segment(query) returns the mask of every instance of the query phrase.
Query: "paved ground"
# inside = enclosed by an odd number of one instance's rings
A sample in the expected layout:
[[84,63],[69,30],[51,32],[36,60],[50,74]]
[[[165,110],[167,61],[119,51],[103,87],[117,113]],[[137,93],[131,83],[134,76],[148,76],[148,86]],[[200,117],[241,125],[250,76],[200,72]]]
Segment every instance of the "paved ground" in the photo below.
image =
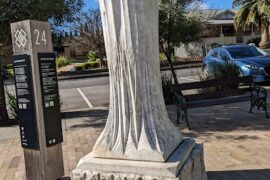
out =
[[[253,114],[248,113],[248,106],[246,102],[225,106],[219,106],[189,110],[191,125],[194,130],[188,131],[184,123],[176,127],[183,132],[184,136],[192,137],[204,144],[205,154],[205,160],[206,168],[208,172],[209,180],[270,180],[270,140],[270,120],[266,119],[263,112],[257,111]],[[68,112],[63,120],[63,129],[64,137],[63,150],[65,170],[65,175],[68,176],[71,170],[74,169],[80,158],[90,152],[94,143],[104,127],[107,114],[107,108],[93,108],[91,110]],[[22,150],[20,146],[18,131],[18,127],[12,127],[8,128],[0,128],[0,134],[7,134],[4,136],[0,136],[0,180],[14,179],[18,180],[23,179],[24,173],[24,162]],[[168,111],[171,118],[175,123],[175,106],[168,106]]]
[[[270,180],[270,140],[270,119],[264,118],[264,112],[257,111],[253,114],[246,113],[249,111],[248,102],[228,105],[194,109],[189,111],[191,125],[194,130],[188,131],[184,123],[176,127],[182,131],[183,135],[194,138],[199,142],[204,143],[205,153],[205,162],[209,180]],[[63,120],[63,130],[64,136],[63,151],[65,170],[65,175],[68,176],[71,170],[74,169],[80,158],[91,151],[93,145],[103,128],[105,124],[109,99],[109,81],[108,77],[60,81],[59,84],[61,97],[64,102],[63,110],[66,116]],[[21,180],[24,176],[24,165],[23,152],[20,146],[18,127],[0,127],[0,180],[5,179],[10,179]],[[180,82],[190,82],[199,79],[199,69],[191,69],[178,71],[177,72]],[[172,120],[175,121],[175,106],[168,106],[168,111]]]

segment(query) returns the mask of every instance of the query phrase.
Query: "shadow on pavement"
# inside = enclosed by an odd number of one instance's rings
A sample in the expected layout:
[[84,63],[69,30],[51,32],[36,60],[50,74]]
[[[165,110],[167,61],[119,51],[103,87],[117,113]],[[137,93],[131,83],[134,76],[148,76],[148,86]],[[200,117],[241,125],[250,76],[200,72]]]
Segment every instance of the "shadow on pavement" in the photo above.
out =
[[269,180],[270,178],[270,170],[268,169],[259,169],[257,170],[245,170],[227,171],[223,171],[207,172],[208,178],[208,180]]
[[[201,108],[192,109],[188,110],[189,116],[189,121],[192,129],[190,132],[187,128],[185,121],[181,121],[180,125],[177,125],[181,130],[185,136],[187,136],[195,138],[201,136],[208,137],[215,136],[216,139],[223,140],[231,139],[237,140],[248,139],[255,140],[258,138],[256,135],[244,134],[238,135],[226,134],[227,132],[238,131],[242,132],[245,131],[264,131],[266,132],[270,130],[270,119],[265,117],[264,111],[255,109],[253,114],[249,114],[249,107],[247,106],[249,102],[244,103],[240,103],[223,106],[217,106]],[[173,105],[167,107],[170,118],[176,125],[176,107]],[[222,133],[220,136],[217,132]]]
[[60,178],[56,180],[71,180],[71,178],[69,177],[62,177]]
[[90,109],[92,110],[79,111],[69,112],[65,112],[64,114],[64,118],[62,119],[63,125],[64,128],[68,130],[72,130],[76,129],[92,127],[104,127],[105,125],[108,113],[108,110],[106,109]]
[[91,109],[93,110],[78,111],[68,112],[64,112],[64,118],[61,120],[64,120],[76,118],[87,117],[91,118],[95,117],[93,118],[99,118],[97,117],[102,118],[107,117],[108,111],[109,110],[103,109]]
[[[185,136],[191,137],[195,138],[201,136],[207,137],[208,136],[215,136],[216,139],[221,140],[242,140],[246,139],[255,140],[258,138],[255,134],[245,133],[247,134],[227,134],[227,132],[238,131],[270,131],[270,119],[265,118],[264,111],[254,110],[253,114],[248,113],[249,107],[247,106],[248,102],[245,103],[240,103],[223,106],[217,106],[202,108],[198,108],[189,110],[189,119],[192,129],[191,131],[187,130],[186,122],[182,121],[180,125],[177,125]],[[93,127],[104,127],[105,125],[108,114],[108,109],[91,109],[91,110],[68,112],[65,113],[65,118],[63,118],[63,122],[66,129],[75,129]],[[176,123],[176,109],[175,105],[169,105],[167,107],[170,118],[175,125]]]
[[0,127],[11,127],[19,125],[18,124],[18,120],[12,119],[8,119],[10,120],[0,120]]

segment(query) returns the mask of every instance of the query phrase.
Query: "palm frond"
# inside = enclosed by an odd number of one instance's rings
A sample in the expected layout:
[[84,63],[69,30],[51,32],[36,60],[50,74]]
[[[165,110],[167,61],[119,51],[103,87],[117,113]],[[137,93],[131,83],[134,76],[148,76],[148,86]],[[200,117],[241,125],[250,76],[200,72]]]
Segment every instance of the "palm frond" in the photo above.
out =
[[270,0],[234,0],[233,3],[233,5],[234,7],[239,6],[241,7],[237,13],[236,14],[234,20],[236,29],[241,29],[245,30],[251,26],[252,25],[254,25],[258,27],[261,27],[262,19],[264,19],[270,16]]
[[233,7],[243,6],[247,4],[252,3],[252,0],[234,0],[233,3]]

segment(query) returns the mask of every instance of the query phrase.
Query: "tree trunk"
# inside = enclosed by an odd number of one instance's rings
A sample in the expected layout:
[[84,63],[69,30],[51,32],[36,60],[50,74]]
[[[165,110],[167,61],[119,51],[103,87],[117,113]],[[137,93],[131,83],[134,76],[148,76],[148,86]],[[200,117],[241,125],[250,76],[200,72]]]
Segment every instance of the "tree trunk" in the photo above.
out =
[[106,49],[108,60],[108,66],[110,73],[110,105],[107,123],[104,130],[98,139],[93,149],[93,156],[99,158],[122,159],[164,162],[179,145],[183,139],[182,135],[174,126],[169,119],[162,92],[160,71],[158,37],[158,0],[115,0],[111,1],[105,0],[100,0],[100,4]]
[[100,67],[101,68],[104,66],[103,55],[102,51],[100,50],[97,52],[99,53]]
[[168,49],[167,53],[166,51],[163,44],[162,43],[164,42],[160,41],[159,42],[159,43],[161,50],[165,55],[168,61],[172,75],[173,79],[175,84],[177,85],[179,84],[178,81],[177,76],[175,72],[175,69],[174,69],[171,57],[171,53],[170,53],[171,51],[169,49],[171,47],[168,47]]
[[262,21],[261,30],[261,41],[259,45],[261,47],[259,48],[266,49],[270,47],[269,36],[269,25],[268,20],[263,19]]
[[6,106],[6,102],[5,93],[4,86],[2,70],[2,65],[0,62],[0,112],[1,110],[0,115],[0,124],[7,124],[9,120],[7,111]]
[[170,68],[174,81],[174,82],[177,86],[179,84],[178,81],[176,73],[174,68],[173,65],[172,61],[171,56],[168,56],[167,59],[169,63]]

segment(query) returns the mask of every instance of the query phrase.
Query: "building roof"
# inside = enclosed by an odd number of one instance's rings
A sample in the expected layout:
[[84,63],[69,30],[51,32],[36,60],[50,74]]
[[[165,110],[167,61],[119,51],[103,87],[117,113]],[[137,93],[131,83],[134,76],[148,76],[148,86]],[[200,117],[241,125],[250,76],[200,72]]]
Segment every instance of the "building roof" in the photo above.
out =
[[202,9],[204,10],[200,10],[196,13],[199,13],[199,15],[202,21],[208,22],[210,24],[233,24],[234,22],[234,17],[236,13],[239,10],[233,9]]

